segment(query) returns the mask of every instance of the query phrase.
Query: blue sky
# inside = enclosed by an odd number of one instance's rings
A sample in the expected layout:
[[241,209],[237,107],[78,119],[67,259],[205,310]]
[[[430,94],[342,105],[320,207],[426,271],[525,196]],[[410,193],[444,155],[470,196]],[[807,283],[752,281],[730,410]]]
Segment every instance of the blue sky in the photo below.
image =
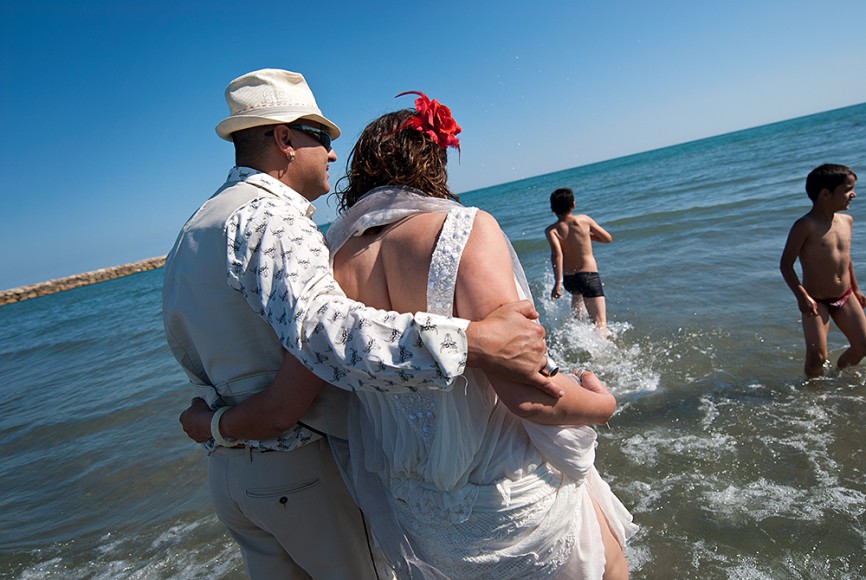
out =
[[[411,98],[392,99],[400,91],[420,90],[450,106],[463,129],[461,162],[452,156],[449,168],[452,189],[461,192],[866,101],[866,33],[866,1],[733,0],[726,2],[662,1],[440,1],[426,5],[403,2],[239,2],[10,1],[0,4],[0,84],[3,227],[0,231],[0,290],[165,254],[186,218],[221,184],[234,159],[231,145],[216,137],[213,127],[228,113],[222,93],[229,80],[256,68],[277,67],[304,73],[324,113],[342,127],[343,137],[334,143],[339,162],[331,166],[332,185],[343,172],[346,155],[363,126],[381,113],[411,104]],[[320,224],[333,218],[333,204],[321,199],[316,219]]]

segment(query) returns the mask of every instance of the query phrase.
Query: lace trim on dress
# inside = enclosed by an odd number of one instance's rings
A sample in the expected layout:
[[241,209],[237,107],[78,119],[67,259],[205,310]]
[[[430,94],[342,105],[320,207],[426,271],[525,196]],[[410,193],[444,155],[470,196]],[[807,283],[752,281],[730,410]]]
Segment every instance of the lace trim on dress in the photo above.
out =
[[[451,317],[453,313],[454,291],[460,259],[471,230],[477,208],[456,207],[447,214],[432,256],[428,275],[427,298],[427,312]],[[395,405],[406,417],[412,427],[429,448],[435,438],[437,413],[436,394],[432,392],[420,392],[395,395]]]
[[436,430],[436,403],[432,391],[422,393],[393,394],[395,406],[408,420],[409,424],[429,448],[435,438]]
[[460,207],[449,212],[444,223],[432,257],[428,275],[427,298],[427,310],[433,313],[449,316],[453,314],[454,294],[458,269],[463,250],[467,242],[474,220],[478,208]]

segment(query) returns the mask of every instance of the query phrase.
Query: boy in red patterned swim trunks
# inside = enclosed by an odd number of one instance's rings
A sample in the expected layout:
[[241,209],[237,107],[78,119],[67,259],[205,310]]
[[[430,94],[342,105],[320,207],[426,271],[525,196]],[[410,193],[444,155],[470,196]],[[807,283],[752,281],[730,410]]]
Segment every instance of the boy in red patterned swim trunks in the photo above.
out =
[[592,242],[608,243],[612,242],[612,236],[588,216],[583,214],[572,215],[575,205],[572,189],[560,188],[552,193],[550,198],[551,210],[557,215],[557,221],[546,228],[545,233],[551,248],[551,259],[554,275],[554,287],[550,296],[555,299],[562,297],[562,287],[572,295],[572,308],[576,315],[581,315],[584,302],[590,318],[596,325],[602,337],[606,337],[606,311],[604,294],[595,259],[592,252]]
[[[856,174],[844,165],[824,164],[813,170],[806,179],[806,191],[813,204],[812,209],[792,225],[780,262],[780,269],[786,282],[796,297],[801,312],[806,348],[805,374],[810,378],[820,376],[828,358],[827,337],[831,318],[849,341],[850,346],[839,358],[837,365],[841,368],[857,364],[866,354],[866,316],[863,309],[866,304],[866,296],[860,291],[853,269],[850,248],[853,218],[849,215],[837,213],[848,209],[851,200],[856,197],[855,190]],[[798,257],[802,268],[803,280],[801,284],[794,269],[794,263]]]

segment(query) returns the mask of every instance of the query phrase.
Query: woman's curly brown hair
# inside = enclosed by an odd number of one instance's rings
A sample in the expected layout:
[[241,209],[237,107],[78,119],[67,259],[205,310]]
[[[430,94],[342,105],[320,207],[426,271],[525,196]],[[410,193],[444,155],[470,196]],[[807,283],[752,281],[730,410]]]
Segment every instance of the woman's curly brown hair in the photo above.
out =
[[421,191],[431,197],[458,200],[447,186],[447,152],[419,131],[407,128],[398,129],[416,112],[406,109],[386,114],[371,122],[363,131],[348,158],[345,176],[340,179],[335,189],[340,211],[344,211],[353,206],[361,196],[376,187],[391,185],[408,186]]

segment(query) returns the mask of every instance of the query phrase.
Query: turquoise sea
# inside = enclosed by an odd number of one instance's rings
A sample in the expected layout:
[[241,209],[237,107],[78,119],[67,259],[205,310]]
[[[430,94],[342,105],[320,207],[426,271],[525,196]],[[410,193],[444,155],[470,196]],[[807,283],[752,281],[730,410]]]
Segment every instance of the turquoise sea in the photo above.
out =
[[[864,104],[465,193],[461,200],[493,213],[513,241],[526,270],[556,358],[562,367],[589,366],[599,373],[619,399],[619,409],[608,427],[599,428],[598,468],[642,528],[627,550],[633,578],[856,578],[866,574],[866,364],[806,383],[802,375],[803,342],[796,302],[778,272],[778,259],[791,223],[810,208],[803,187],[806,173],[823,162],[844,163],[866,177],[866,108]],[[164,342],[160,311],[161,269],[0,307],[0,578],[244,578],[240,556],[212,512],[205,489],[205,454],[184,436],[176,419],[192,395]],[[602,342],[586,324],[572,320],[566,301],[548,299],[552,277],[543,229],[550,221],[548,194],[560,185],[574,188],[578,209],[592,216],[614,236],[613,244],[595,246],[605,290],[612,338]],[[853,201],[855,270],[866,280],[866,200]],[[846,348],[845,338],[833,328],[830,339],[833,361]]]

